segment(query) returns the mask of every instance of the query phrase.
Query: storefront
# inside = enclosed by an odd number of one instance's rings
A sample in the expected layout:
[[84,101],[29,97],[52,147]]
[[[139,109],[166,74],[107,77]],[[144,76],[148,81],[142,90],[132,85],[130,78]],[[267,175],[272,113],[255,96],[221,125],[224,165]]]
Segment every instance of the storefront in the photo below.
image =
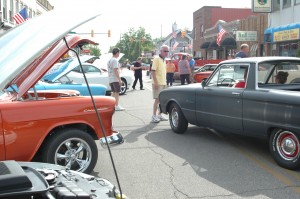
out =
[[294,23],[296,24],[291,24],[284,26],[282,26],[271,28],[266,29],[264,33],[264,37],[265,41],[269,46],[270,51],[267,55],[276,56],[291,56],[293,57],[300,56],[300,23]]

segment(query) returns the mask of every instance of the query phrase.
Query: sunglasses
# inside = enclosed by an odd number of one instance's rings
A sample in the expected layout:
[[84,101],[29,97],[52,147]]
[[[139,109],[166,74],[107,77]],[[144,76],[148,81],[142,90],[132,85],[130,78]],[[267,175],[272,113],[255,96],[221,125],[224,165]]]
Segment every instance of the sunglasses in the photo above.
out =
[[168,51],[163,51],[166,52],[170,52]]

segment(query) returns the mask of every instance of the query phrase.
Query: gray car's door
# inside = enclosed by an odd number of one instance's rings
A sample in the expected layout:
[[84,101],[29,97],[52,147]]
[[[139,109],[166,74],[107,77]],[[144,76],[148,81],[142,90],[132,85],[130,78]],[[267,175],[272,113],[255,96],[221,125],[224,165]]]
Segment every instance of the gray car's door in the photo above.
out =
[[197,121],[199,125],[206,126],[216,129],[227,131],[234,133],[241,133],[243,129],[242,115],[243,93],[245,88],[241,87],[239,88],[233,86],[239,81],[246,81],[248,68],[248,65],[233,64],[222,64],[217,70],[209,80],[204,88],[199,90],[196,95],[197,99],[196,110],[197,108]]

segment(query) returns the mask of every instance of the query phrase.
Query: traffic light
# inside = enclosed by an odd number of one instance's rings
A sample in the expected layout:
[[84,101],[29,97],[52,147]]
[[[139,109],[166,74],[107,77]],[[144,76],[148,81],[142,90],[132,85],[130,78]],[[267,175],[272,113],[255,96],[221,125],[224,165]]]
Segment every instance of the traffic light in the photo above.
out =
[[142,41],[143,44],[145,42],[145,38],[143,36]]
[[91,30],[91,37],[94,37],[94,30]]
[[108,30],[108,37],[111,37],[111,30]]
[[131,43],[135,40],[131,37],[130,40]]
[[186,37],[186,31],[184,30],[182,31],[181,32],[181,37],[184,38]]

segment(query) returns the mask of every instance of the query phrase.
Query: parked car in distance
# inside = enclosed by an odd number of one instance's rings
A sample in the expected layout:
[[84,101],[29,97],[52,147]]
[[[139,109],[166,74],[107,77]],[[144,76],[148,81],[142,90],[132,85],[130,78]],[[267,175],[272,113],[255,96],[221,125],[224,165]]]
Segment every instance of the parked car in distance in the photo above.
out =
[[[67,12],[52,11],[27,21],[0,36],[0,53],[4,56],[0,57],[0,140],[0,160],[30,161],[35,160],[62,165],[69,169],[88,173],[92,171],[98,161],[98,149],[95,140],[105,145],[104,132],[109,143],[122,143],[123,139],[119,132],[114,131],[112,125],[112,117],[115,111],[115,99],[107,96],[94,96],[95,110],[90,96],[78,96],[79,91],[57,90],[30,91],[38,81],[69,49],[88,43],[95,44],[92,40],[82,38],[78,35],[65,35],[72,30],[87,21],[93,19],[99,15],[90,11],[80,15],[65,14]],[[97,111],[100,115],[102,120],[102,129],[97,116]],[[61,25],[56,22],[62,20],[69,22]]]
[[[82,62],[83,72],[77,59],[73,58],[63,63],[58,66],[53,66],[57,68],[50,73],[45,75],[42,79],[46,82],[60,82],[67,83],[69,82],[74,83],[81,84],[85,82],[84,78],[83,73],[84,72],[89,84],[101,84],[107,87],[107,92],[111,92],[111,88],[109,84],[108,73],[102,69],[93,64],[86,63],[86,61],[91,59],[95,56],[86,55],[82,55],[84,56],[80,56],[81,64]],[[122,95],[126,93],[127,89],[129,88],[132,83],[132,77],[129,75],[121,73],[121,77],[122,83],[121,90],[120,94]]]
[[194,71],[194,78],[195,82],[199,82],[198,83],[202,82],[202,80],[209,77],[214,70],[218,65],[219,64],[207,64]]
[[269,141],[269,149],[272,156],[277,163],[281,166],[290,169],[295,169],[300,167],[300,125],[299,121],[300,115],[300,59],[291,57],[252,57],[254,58],[235,59],[221,62],[207,80],[203,81],[201,85],[197,84],[177,87],[170,87],[162,91],[159,96],[160,105],[163,113],[168,113],[170,125],[172,129],[175,133],[184,133],[187,129],[189,124],[215,129],[221,132],[238,134],[266,139]]

